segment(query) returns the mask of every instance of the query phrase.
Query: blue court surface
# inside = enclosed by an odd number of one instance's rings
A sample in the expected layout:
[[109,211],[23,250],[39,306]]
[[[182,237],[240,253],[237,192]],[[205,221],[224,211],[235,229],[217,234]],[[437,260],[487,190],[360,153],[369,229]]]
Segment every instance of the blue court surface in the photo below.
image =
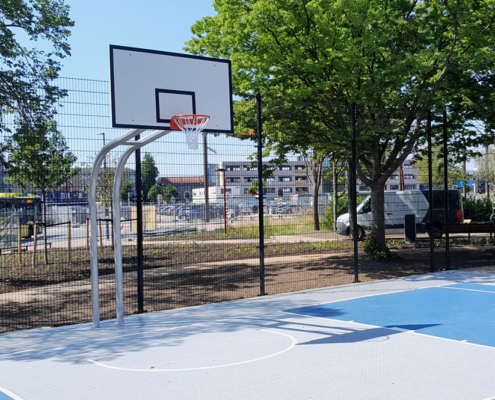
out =
[[372,400],[401,399],[495,400],[495,266],[476,270],[450,271],[390,280],[355,284],[297,292],[126,317],[124,326],[106,320],[98,330],[90,324],[33,330],[0,335],[0,400],[73,400],[77,399],[132,400],[145,399],[184,400],[194,399],[208,400],[286,399]]
[[293,313],[316,317],[342,320],[389,328],[416,332],[448,339],[495,347],[495,286],[465,283],[426,288],[377,296],[361,298],[289,310],[286,311]]

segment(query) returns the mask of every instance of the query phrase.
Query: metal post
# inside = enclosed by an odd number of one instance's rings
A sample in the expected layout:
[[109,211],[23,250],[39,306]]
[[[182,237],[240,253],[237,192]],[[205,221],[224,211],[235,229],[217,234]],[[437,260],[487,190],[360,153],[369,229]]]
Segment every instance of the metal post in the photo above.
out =
[[209,194],[209,185],[208,162],[208,154],[207,137],[206,132],[203,136],[203,147],[204,175],[204,179],[205,201],[205,222],[209,222],[210,221],[210,217]]
[[[138,308],[137,313],[144,313],[144,271],[143,260],[144,256],[143,243],[143,213],[141,179],[141,158],[140,151],[139,149],[135,152],[136,196],[137,223],[137,296]],[[136,142],[140,139],[139,135],[135,137]]]
[[359,282],[359,268],[358,261],[359,263],[358,252],[357,208],[356,179],[356,165],[357,161],[356,142],[356,132],[355,109],[355,104],[353,101],[351,104],[351,112],[352,134],[352,149],[351,168],[350,172],[351,182],[350,193],[351,209],[353,222],[353,226],[354,258],[354,268],[355,282]]
[[263,182],[263,173],[262,152],[263,146],[262,125],[261,94],[257,93],[256,97],[257,109],[257,152],[258,174],[258,198],[259,202],[258,206],[259,224],[259,246],[260,268],[260,295],[265,295],[265,276],[264,253],[265,246],[264,245],[264,210],[263,199],[264,195]]
[[433,226],[433,189],[432,166],[432,146],[431,123],[431,110],[428,111],[427,130],[428,152],[428,188],[429,216],[429,228],[430,236],[429,234],[430,248],[430,272],[435,272],[434,259],[434,239],[431,233]]
[[[96,201],[96,189],[100,167],[108,152],[143,132],[145,130],[138,130],[132,129],[117,139],[103,147],[98,154],[93,164],[92,172],[90,178],[88,194],[88,202],[90,213],[91,232],[90,243],[91,288],[92,298],[92,307],[93,327],[100,327],[99,301],[98,270],[98,235]],[[45,227],[45,238],[46,236],[46,225]]]
[[224,205],[224,229],[225,235],[227,232],[227,212],[226,207],[227,209],[226,196],[226,170],[224,170],[223,175],[223,183],[224,191],[223,189]]
[[112,211],[113,221],[112,219],[113,236],[115,240],[114,246],[115,250],[115,274],[116,298],[117,324],[124,324],[124,300],[123,281],[122,258],[121,232],[120,227],[120,191],[122,179],[126,163],[129,158],[135,150],[151,142],[160,138],[171,131],[154,131],[153,133],[138,141],[133,142],[134,144],[124,152],[119,161],[115,170],[115,175],[113,187],[112,198],[113,209]]
[[444,218],[445,224],[446,250],[446,269],[450,271],[450,265],[449,242],[449,199],[448,176],[448,167],[447,165],[448,161],[448,157],[447,120],[447,113],[445,109],[443,112],[443,128],[444,150],[444,188],[445,214]]

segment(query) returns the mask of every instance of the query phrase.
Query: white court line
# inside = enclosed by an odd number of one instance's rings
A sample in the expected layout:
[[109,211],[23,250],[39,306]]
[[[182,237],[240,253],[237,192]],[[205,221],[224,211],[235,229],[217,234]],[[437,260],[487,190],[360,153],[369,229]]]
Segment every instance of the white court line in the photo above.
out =
[[[319,319],[327,321],[333,321],[339,323],[345,323],[357,325],[360,325],[366,328],[379,328],[397,331],[410,334],[418,335],[426,337],[439,339],[445,341],[456,343],[468,344],[468,345],[486,348],[493,350],[495,350],[495,347],[470,342],[462,340],[463,341],[448,338],[420,333],[414,330],[407,330],[402,328],[396,327],[389,327],[379,326],[353,321],[348,321],[310,315],[294,313],[290,312],[285,313],[289,314],[311,318]],[[495,397],[492,399],[495,400]]]
[[2,387],[0,387],[0,392],[1,392],[10,397],[14,400],[23,400],[22,398],[14,394],[8,390]]
[[495,294],[495,292],[493,291],[489,291],[474,289],[463,288],[449,287],[443,287],[444,289],[459,290],[469,291],[478,292],[486,293]]
[[101,367],[116,370],[128,371],[135,372],[176,372],[191,371],[204,370],[229,367],[240,365],[254,362],[263,360],[280,355],[294,348],[297,343],[297,339],[293,336],[285,333],[263,329],[260,331],[276,334],[287,337],[291,339],[291,344],[286,348],[278,352],[265,356],[254,359],[242,361],[234,363],[225,364],[212,366],[200,367],[187,368],[171,369],[140,369],[120,367],[111,366],[91,359],[86,360]]

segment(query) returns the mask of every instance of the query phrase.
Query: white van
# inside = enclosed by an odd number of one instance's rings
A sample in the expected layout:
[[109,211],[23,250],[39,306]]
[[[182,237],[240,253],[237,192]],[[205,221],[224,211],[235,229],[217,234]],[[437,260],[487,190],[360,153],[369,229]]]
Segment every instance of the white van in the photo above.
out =
[[[405,216],[409,214],[414,214],[416,223],[416,233],[427,233],[435,238],[442,237],[444,230],[444,189],[435,189],[433,192],[433,225],[430,230],[429,221],[429,213],[428,190],[420,190],[385,192],[384,207],[385,229],[385,234],[400,234],[404,233]],[[358,238],[361,240],[365,237],[365,230],[371,228],[371,196],[367,196],[357,207]],[[448,189],[449,207],[449,224],[456,223],[462,223],[464,219],[462,203],[462,197],[460,191],[456,189]],[[337,233],[344,235],[350,235],[349,213],[338,216],[337,223]]]

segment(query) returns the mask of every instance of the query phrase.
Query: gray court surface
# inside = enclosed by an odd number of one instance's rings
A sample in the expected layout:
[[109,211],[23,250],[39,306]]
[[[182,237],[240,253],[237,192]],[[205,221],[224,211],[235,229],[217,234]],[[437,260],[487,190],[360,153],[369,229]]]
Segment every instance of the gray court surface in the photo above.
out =
[[[392,280],[357,284],[249,299],[128,317],[124,326],[117,326],[114,321],[103,322],[101,328],[95,329],[89,324],[58,328],[50,328],[0,335],[0,399],[44,400],[99,399],[391,399],[495,399],[495,347],[427,335],[411,329],[389,328],[345,320],[341,305],[356,298],[368,298],[371,305],[378,297],[390,294],[465,283],[485,285],[492,290],[495,282],[494,268],[482,270],[451,271]],[[338,302],[339,320],[328,314],[323,318],[294,313],[289,310]],[[495,294],[483,301],[492,302],[495,319]]]

